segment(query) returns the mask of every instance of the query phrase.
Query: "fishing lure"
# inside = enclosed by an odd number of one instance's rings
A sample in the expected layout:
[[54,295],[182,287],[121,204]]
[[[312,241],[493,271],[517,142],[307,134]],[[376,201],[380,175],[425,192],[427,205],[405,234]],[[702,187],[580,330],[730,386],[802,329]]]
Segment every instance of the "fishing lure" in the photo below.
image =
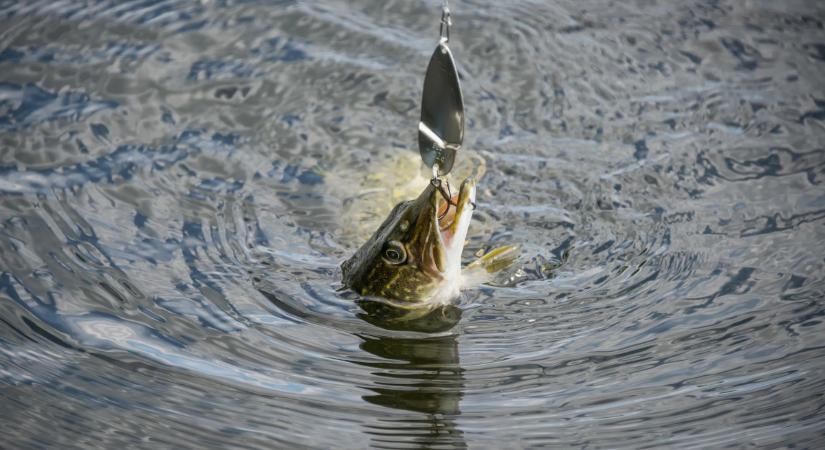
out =
[[425,164],[434,169],[435,177],[447,175],[452,169],[457,152],[461,147],[463,141],[465,116],[463,99],[454,57],[448,45],[452,21],[449,8],[446,0],[443,3],[440,27],[440,39],[427,67],[423,88],[421,116],[418,128],[420,154]]

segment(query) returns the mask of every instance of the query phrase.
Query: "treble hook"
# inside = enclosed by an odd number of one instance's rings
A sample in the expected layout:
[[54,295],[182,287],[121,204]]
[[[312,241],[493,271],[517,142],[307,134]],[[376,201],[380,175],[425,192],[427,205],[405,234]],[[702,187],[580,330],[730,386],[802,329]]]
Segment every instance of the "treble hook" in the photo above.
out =
[[[438,220],[442,220],[446,216],[449,211],[450,206],[453,206],[457,208],[458,205],[452,200],[452,196],[449,181],[442,182],[441,178],[438,175],[438,164],[434,164],[432,169],[433,175],[430,182],[439,192],[448,205],[443,214],[439,215]],[[446,184],[446,188],[445,190],[444,184]]]

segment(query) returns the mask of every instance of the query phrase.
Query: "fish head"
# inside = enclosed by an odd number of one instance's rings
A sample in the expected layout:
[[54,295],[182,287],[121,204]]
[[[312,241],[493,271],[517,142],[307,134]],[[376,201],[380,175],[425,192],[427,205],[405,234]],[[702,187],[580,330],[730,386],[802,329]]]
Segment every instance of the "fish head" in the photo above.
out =
[[416,199],[402,202],[395,206],[387,218],[367,242],[349,259],[342,264],[343,283],[362,296],[378,297],[401,302],[408,305],[436,300],[444,303],[457,294],[461,281],[461,256],[475,203],[476,183],[471,176],[463,181],[458,193],[452,195],[448,189],[440,188],[438,182],[430,183]]

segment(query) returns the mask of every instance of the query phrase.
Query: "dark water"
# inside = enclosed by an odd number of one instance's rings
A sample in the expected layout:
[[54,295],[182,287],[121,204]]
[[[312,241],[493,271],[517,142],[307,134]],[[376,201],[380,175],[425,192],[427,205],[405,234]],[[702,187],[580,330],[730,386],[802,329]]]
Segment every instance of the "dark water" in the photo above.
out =
[[340,291],[338,266],[358,245],[342,237],[342,210],[360,192],[340,180],[361,178],[375,161],[415,151],[422,74],[437,37],[438,1],[326,1],[76,2],[0,2],[0,448],[362,448],[366,447],[445,448],[822,448],[825,443],[825,188],[825,4],[815,1],[454,1],[453,48],[461,69],[468,120],[465,143],[488,163],[465,257],[495,244],[523,244],[517,286],[470,288],[456,303],[454,327],[439,333],[387,330],[361,319],[352,294]]

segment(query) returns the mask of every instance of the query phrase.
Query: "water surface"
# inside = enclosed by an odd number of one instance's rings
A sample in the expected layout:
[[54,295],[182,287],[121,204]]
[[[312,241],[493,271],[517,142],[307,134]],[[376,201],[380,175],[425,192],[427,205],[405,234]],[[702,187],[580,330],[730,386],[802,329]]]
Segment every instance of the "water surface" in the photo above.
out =
[[513,282],[468,289],[447,314],[454,324],[441,331],[387,330],[364,318],[353,294],[341,290],[339,264],[358,247],[344,213],[362,193],[356,182],[380,162],[414,153],[423,73],[437,38],[438,1],[83,1],[0,2],[0,408],[3,447],[18,448],[400,448],[821,448],[825,440],[825,303],[825,81],[825,6],[815,1],[453,1],[452,46],[460,67],[468,119],[464,143],[487,162],[465,257],[497,245],[519,243],[523,251]]

